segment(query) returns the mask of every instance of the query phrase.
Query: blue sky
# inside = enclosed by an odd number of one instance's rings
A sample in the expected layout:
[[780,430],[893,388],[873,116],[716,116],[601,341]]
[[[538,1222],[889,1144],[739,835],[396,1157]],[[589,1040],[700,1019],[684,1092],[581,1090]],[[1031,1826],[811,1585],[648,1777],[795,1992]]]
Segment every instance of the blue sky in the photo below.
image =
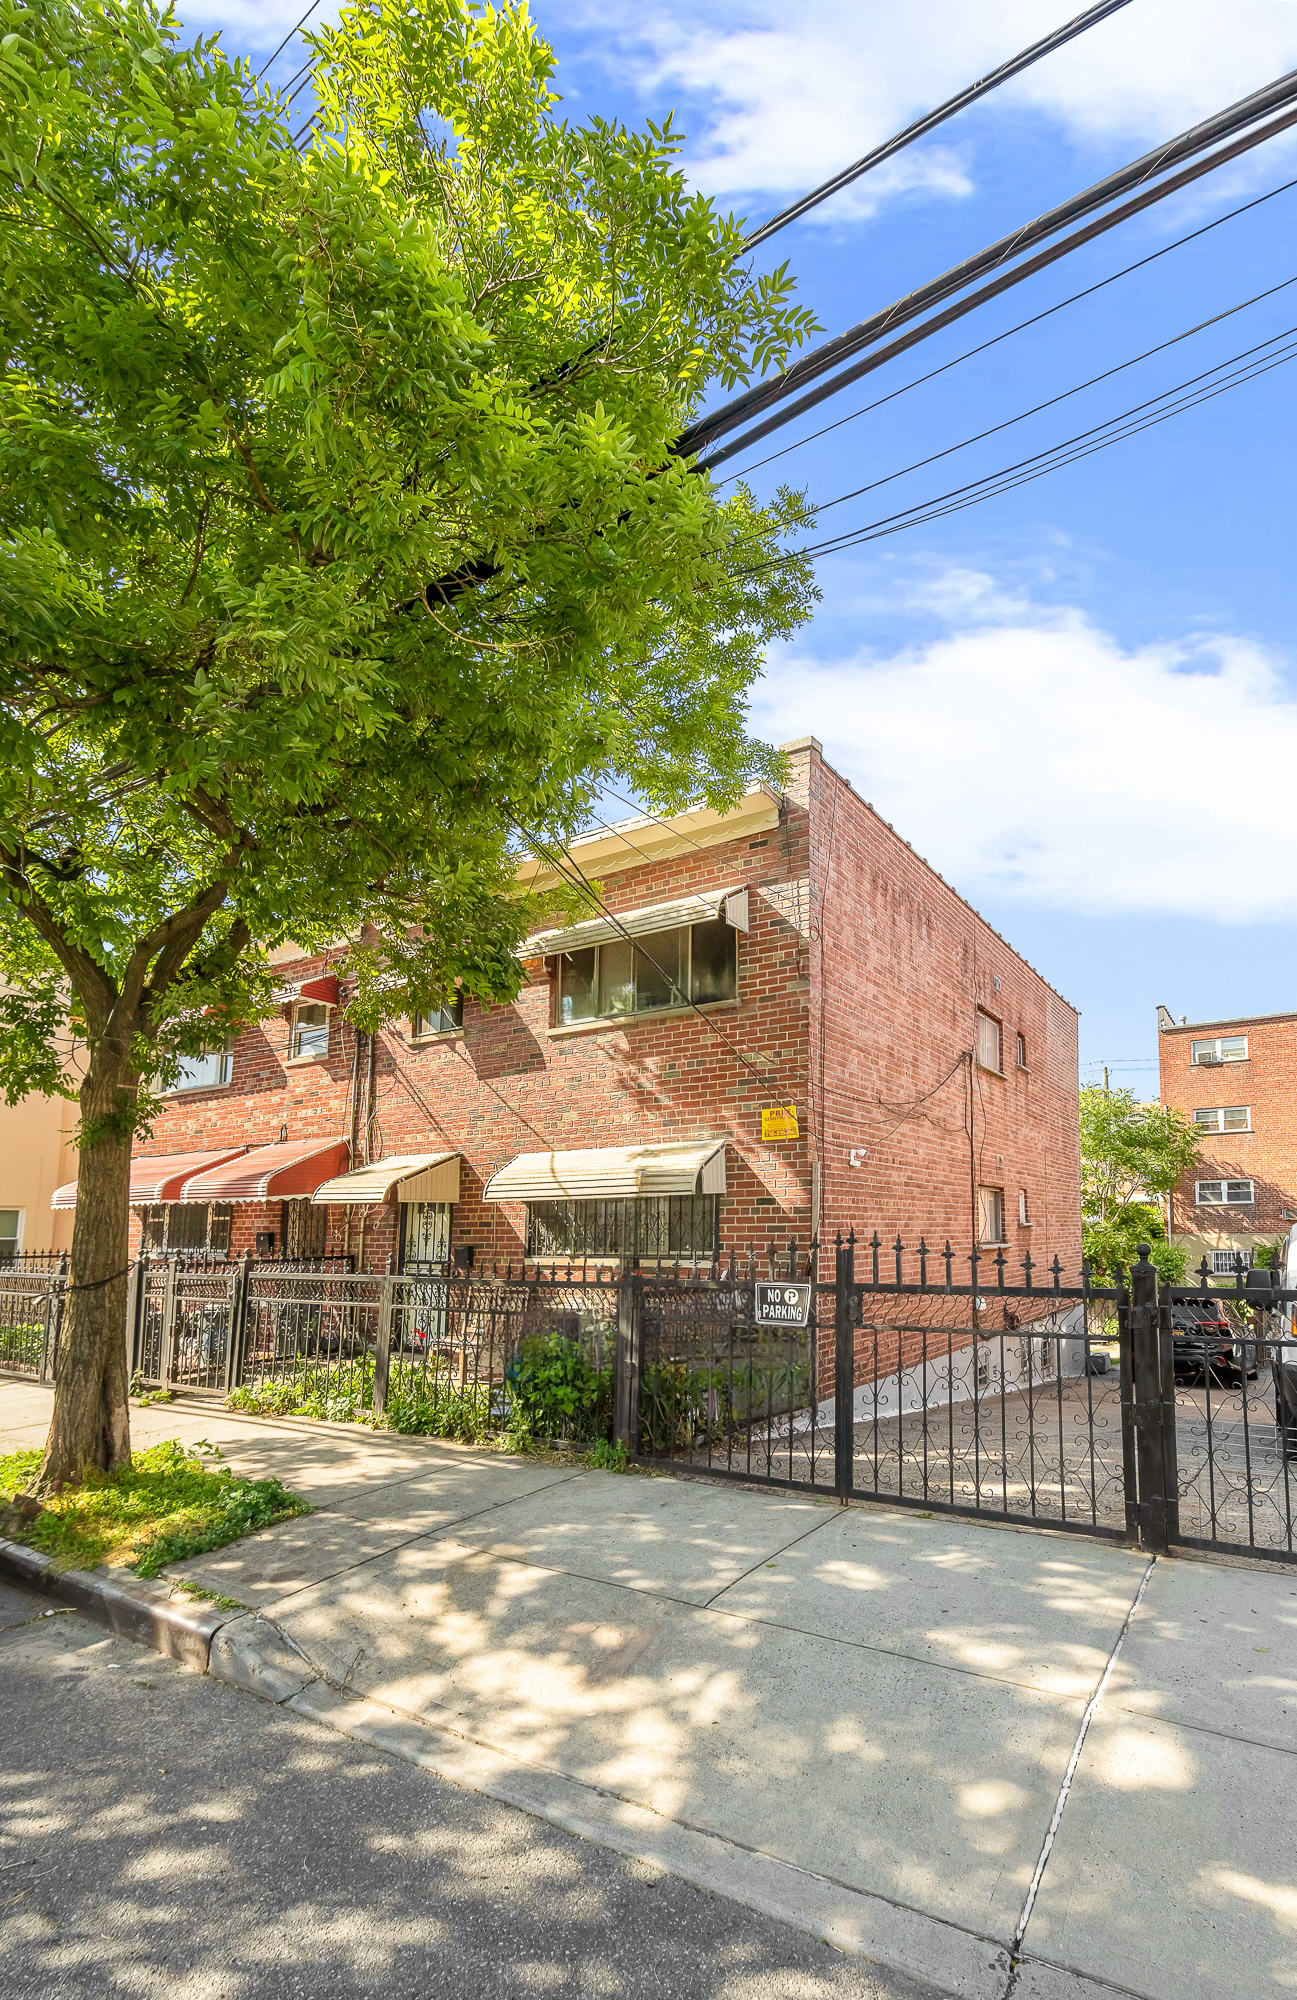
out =
[[[812,732],[854,783],[1082,1012],[1083,1076],[1105,1061],[1140,1091],[1153,1090],[1156,1051],[1155,1004],[1195,1019],[1297,1006],[1297,607],[1292,550],[1295,361],[1138,437],[966,512],[821,561],[822,602],[811,626],[772,656],[753,705],[756,729],[777,741]],[[796,13],[769,0],[538,1],[536,18],[556,47],[568,116],[681,117],[692,180],[754,223],[1074,12],[1082,0],[816,0]],[[1134,0],[1131,6],[765,246],[768,265],[787,259],[826,331],[835,332],[1156,143],[1297,65],[1297,0]],[[821,501],[894,473],[1297,275],[1297,186],[972,360],[749,475],[759,495],[784,479]],[[731,472],[906,383],[966,349],[1297,174],[1297,143],[1283,137],[1079,252],[724,469]],[[825,534],[863,524],[1074,434],[1297,324],[1297,284],[997,437],[826,513]],[[230,49],[268,52],[301,8],[213,3],[186,23],[223,29]]]

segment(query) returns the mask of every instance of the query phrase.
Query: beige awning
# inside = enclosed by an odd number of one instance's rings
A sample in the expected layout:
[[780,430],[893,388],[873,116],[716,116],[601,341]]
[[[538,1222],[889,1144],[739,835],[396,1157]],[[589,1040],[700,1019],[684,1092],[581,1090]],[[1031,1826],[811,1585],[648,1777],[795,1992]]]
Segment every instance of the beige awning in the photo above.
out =
[[650,1144],[621,1148],[601,1148],[520,1154],[493,1176],[484,1190],[484,1198],[495,1201],[537,1201],[725,1193],[725,1139],[711,1138],[707,1140]]
[[519,950],[524,959],[572,951],[627,936],[649,935],[689,924],[713,921],[720,917],[727,896],[739,893],[733,888],[722,888],[666,903],[615,913],[615,921],[604,918],[592,919],[564,928],[533,934]]
[[453,1151],[393,1156],[328,1180],[317,1188],[310,1199],[317,1204],[375,1204],[385,1201],[395,1189],[400,1203],[453,1203],[459,1200],[460,1155]]

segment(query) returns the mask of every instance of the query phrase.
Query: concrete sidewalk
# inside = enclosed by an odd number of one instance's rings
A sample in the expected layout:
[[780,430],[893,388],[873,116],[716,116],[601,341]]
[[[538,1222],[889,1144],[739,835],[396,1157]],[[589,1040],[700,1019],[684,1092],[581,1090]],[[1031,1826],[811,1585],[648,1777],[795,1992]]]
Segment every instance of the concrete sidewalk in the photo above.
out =
[[[343,1427],[263,1421],[184,1403],[133,1413],[137,1440],[208,1438],[239,1472],[278,1474],[320,1510],[184,1567],[189,1577],[256,1610],[230,1620],[213,1641],[212,1670],[343,1730],[958,1994],[996,2000],[1078,2000],[1115,1988],[1157,2000],[1280,1994],[1297,1986],[1297,1852],[1288,1797],[1297,1771],[1297,1574],[1144,1557],[1081,1539],[678,1480],[619,1477]],[[41,1441],[47,1390],[0,1384],[0,1451]]]

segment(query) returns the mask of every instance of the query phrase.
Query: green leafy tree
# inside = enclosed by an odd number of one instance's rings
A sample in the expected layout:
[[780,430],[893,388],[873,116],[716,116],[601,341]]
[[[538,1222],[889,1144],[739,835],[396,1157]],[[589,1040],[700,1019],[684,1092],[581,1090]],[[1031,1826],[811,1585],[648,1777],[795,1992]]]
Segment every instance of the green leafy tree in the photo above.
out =
[[1155,1103],[1139,1103],[1130,1089],[1107,1090],[1091,1086],[1080,1092],[1081,1170],[1084,1254],[1098,1276],[1110,1277],[1118,1266],[1128,1271],[1136,1259],[1138,1244],[1148,1241],[1152,1260],[1165,1278],[1175,1283],[1184,1279],[1188,1253],[1169,1244],[1163,1219],[1163,1203],[1198,1157],[1198,1142],[1191,1122],[1180,1111]]
[[511,998],[521,981],[514,946],[536,918],[514,888],[518,846],[570,838],[599,787],[614,776],[662,811],[699,796],[721,806],[778,762],[744,733],[744,696],[770,642],[797,626],[815,593],[804,562],[773,559],[806,516],[791,493],[762,510],[741,486],[723,497],[671,449],[707,392],[781,363],[811,327],[783,272],[756,279],[741,258],[741,231],[684,186],[674,130],[559,119],[551,55],[519,5],[480,11],[460,0],[365,0],[313,39],[318,113],[307,144],[294,144],[289,108],[211,41],[184,46],[173,17],[143,0],[0,0],[0,242],[6,367],[0,397],[0,981],[5,987],[0,1082],[10,1098],[57,1084],[60,1034],[73,1038],[81,1152],[70,1300],[41,1483],[52,1487],[130,1456],[123,1327],[131,1143],[182,1057],[267,1009],[267,950],[356,937],[357,1019],[435,1003],[454,985],[487,1001]]

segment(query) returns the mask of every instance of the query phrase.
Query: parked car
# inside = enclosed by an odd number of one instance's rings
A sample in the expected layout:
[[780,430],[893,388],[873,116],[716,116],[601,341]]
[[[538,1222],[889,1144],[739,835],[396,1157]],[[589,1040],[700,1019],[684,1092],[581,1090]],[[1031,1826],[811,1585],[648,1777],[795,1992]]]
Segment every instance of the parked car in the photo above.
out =
[[1174,1371],[1177,1379],[1191,1379],[1203,1374],[1217,1380],[1240,1378],[1243,1373],[1256,1374],[1255,1345],[1241,1342],[1224,1301],[1209,1297],[1174,1304],[1171,1308]]

